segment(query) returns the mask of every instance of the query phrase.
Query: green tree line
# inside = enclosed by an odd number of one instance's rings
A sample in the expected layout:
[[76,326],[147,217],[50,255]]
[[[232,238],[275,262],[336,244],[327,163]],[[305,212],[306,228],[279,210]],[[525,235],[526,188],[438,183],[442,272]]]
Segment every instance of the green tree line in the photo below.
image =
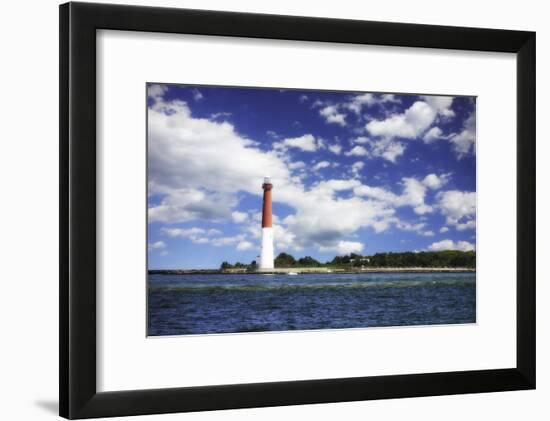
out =
[[[476,255],[475,251],[469,251],[465,252],[456,250],[446,250],[444,251],[400,252],[377,253],[373,255],[361,255],[353,253],[341,256],[335,256],[332,260],[323,263],[309,256],[302,257],[298,259],[287,253],[281,253],[274,259],[275,268],[312,267],[349,268],[371,267],[375,268],[380,267],[393,267],[397,268],[408,267],[418,267],[433,268],[437,267],[460,268],[476,268]],[[228,269],[237,268],[253,270],[256,266],[256,261],[253,261],[249,264],[238,262],[233,265],[227,262],[222,262],[221,269]]]
[[353,253],[346,256],[336,256],[328,265],[343,266],[390,267],[422,267],[429,268],[433,267],[470,268],[475,268],[476,264],[476,251],[445,250],[443,251],[430,251],[391,253],[377,253],[371,256],[361,256]]

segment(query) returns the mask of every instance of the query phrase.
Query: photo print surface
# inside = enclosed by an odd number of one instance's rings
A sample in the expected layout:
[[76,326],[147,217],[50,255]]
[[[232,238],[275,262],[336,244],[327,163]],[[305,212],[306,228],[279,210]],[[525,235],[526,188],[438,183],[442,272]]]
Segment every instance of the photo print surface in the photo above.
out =
[[476,97],[432,95],[147,83],[147,336],[356,328],[476,323]]

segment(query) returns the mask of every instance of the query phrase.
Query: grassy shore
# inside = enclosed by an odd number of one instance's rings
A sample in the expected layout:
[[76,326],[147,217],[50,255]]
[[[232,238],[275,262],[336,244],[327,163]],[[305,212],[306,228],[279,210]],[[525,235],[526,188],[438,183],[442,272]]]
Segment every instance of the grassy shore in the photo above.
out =
[[277,268],[266,270],[251,271],[246,268],[234,268],[221,270],[217,269],[157,269],[149,270],[149,274],[174,275],[197,274],[256,274],[260,273],[269,274],[286,274],[290,273],[305,274],[334,273],[342,274],[349,273],[462,273],[466,272],[471,273],[476,271],[475,268],[434,267],[382,267],[354,268],[338,268],[316,267],[297,267],[293,268]]

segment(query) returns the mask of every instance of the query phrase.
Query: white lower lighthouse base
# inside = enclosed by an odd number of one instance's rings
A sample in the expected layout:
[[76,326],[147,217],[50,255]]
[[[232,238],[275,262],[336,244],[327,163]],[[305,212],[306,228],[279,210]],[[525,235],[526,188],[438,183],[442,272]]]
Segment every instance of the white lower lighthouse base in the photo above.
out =
[[262,242],[260,259],[259,266],[259,270],[268,270],[274,268],[274,258],[273,235],[273,227],[262,227]]

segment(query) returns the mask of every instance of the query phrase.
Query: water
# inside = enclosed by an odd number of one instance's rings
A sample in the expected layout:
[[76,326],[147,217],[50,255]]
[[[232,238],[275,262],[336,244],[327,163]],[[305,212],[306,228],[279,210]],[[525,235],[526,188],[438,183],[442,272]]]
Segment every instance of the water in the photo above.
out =
[[282,275],[239,274],[209,275],[149,275],[148,296],[148,336],[219,333],[348,328],[392,326],[474,323],[476,315],[475,273],[365,273],[361,274],[301,274],[296,276]]

